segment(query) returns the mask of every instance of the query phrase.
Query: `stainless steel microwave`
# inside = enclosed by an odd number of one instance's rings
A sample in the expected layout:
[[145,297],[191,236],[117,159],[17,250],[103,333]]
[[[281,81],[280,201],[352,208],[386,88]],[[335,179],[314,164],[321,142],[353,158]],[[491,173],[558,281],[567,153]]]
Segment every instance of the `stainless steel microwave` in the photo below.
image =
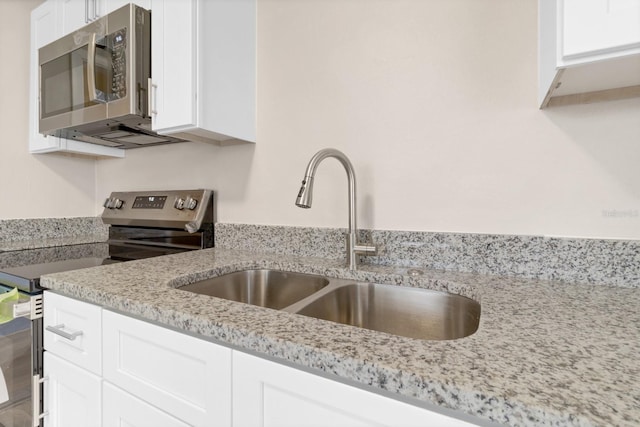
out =
[[39,133],[114,147],[128,148],[182,141],[176,138],[152,133],[148,106],[148,86],[151,75],[151,63],[150,12],[133,4],[129,4],[39,49]]

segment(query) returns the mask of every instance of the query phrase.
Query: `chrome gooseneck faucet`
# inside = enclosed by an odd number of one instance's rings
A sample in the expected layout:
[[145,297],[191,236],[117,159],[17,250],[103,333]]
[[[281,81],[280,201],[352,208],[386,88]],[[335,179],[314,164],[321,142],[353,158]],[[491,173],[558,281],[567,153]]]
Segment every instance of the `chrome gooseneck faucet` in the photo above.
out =
[[319,151],[312,157],[307,167],[304,178],[295,203],[297,207],[306,208],[311,208],[312,201],[313,181],[316,170],[318,166],[325,158],[332,157],[337,159],[344,167],[346,171],[348,180],[349,216],[349,225],[347,237],[347,254],[348,266],[350,270],[355,270],[357,265],[357,255],[371,255],[376,254],[377,250],[376,246],[358,244],[357,239],[356,214],[356,186],[355,173],[352,165],[346,155],[335,149],[328,148]]

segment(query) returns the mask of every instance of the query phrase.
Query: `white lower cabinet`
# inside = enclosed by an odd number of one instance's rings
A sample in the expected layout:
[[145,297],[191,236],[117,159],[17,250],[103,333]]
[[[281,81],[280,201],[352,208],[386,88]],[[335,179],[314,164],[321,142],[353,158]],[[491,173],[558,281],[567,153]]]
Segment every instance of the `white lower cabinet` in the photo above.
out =
[[108,382],[114,384],[191,426],[231,426],[231,349],[164,328],[142,321],[104,310],[103,315],[103,378]]
[[44,389],[45,415],[45,427],[140,427],[144,426],[163,427],[231,427],[231,349],[175,331],[103,309],[97,306],[46,291],[44,324],[57,326],[45,331],[44,373],[47,378]]
[[473,424],[408,404],[306,372],[257,357],[234,351],[233,366],[233,413],[234,427],[313,427],[336,426],[362,427],[367,426],[387,426],[392,427],[403,426],[471,427]]
[[107,382],[104,382],[103,391],[102,425],[117,427],[123,426],[130,427],[189,427],[190,425],[136,397]]
[[[56,324],[59,330],[45,330],[44,371],[45,379],[45,427],[224,427],[407,426],[472,427],[470,423],[297,369],[244,353],[156,325],[116,313],[47,291],[45,295],[45,325]],[[65,333],[74,338],[74,344],[64,342]],[[98,352],[93,344],[96,339],[100,343]]]
[[46,427],[101,427],[101,385],[102,381],[100,377],[85,370],[49,352],[44,353],[44,376],[46,380],[44,384],[44,410],[45,414],[44,423]]

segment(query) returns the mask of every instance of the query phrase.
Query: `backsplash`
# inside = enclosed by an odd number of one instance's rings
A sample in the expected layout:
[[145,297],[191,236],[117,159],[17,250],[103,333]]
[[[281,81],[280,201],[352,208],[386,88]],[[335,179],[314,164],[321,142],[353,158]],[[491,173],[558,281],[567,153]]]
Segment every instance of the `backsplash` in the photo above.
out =
[[0,220],[0,251],[7,251],[86,243],[103,242],[107,240],[108,229],[99,217],[73,217],[69,218],[45,218]]
[[[380,248],[377,256],[362,257],[363,264],[413,267],[578,283],[640,288],[640,241],[566,238],[552,238],[537,236],[498,235],[375,230],[360,230],[360,241],[373,242]],[[329,259],[346,259],[344,229],[217,223],[215,227],[216,247],[307,257],[317,257]],[[107,241],[108,229],[99,217],[77,217],[73,218],[52,218],[0,220],[0,252],[100,242]]]
[[[640,288],[640,241],[563,238],[553,238],[538,236],[494,235],[373,230],[360,230],[360,239],[366,242],[373,241],[379,248],[378,256],[362,257],[363,264],[401,266],[559,281],[566,282]],[[217,223],[216,228],[216,247],[301,256],[310,256],[334,259],[345,259],[345,229],[254,225]]]

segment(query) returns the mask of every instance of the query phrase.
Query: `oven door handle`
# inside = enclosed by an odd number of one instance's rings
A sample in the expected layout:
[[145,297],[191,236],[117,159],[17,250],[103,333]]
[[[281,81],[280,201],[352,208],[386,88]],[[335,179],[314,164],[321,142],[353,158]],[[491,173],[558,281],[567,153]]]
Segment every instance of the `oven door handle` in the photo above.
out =
[[49,415],[49,411],[41,412],[41,398],[43,395],[41,388],[44,382],[48,381],[48,377],[41,378],[40,375],[33,375],[32,378],[32,427],[40,427],[42,419]]
[[53,326],[48,326],[45,328],[46,330],[62,337],[68,340],[73,341],[78,337],[83,335],[83,331],[76,331],[71,333],[64,331],[65,324],[61,324]]

